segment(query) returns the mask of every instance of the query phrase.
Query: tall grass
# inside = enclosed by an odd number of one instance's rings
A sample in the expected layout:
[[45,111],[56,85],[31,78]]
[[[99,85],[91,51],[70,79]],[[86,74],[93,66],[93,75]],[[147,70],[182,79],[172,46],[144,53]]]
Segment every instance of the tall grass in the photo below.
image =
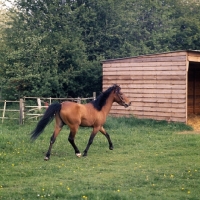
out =
[[[200,165],[199,156],[200,136],[196,134],[177,134],[177,132],[193,130],[189,126],[179,123],[158,122],[153,120],[141,120],[134,118],[113,118],[109,117],[105,125],[106,129],[110,135],[114,146],[114,150],[110,152],[106,138],[98,133],[86,157],[77,158],[72,148],[67,140],[69,132],[68,128],[64,127],[53,147],[51,159],[47,162],[42,160],[48,148],[50,137],[53,131],[53,123],[48,126],[40,137],[32,144],[29,133],[34,129],[36,123],[32,123],[21,126],[14,124],[6,124],[0,125],[0,199],[70,199],[103,199],[101,200],[136,199],[199,199],[200,193]],[[80,128],[75,141],[80,150],[84,150],[88,141],[91,130],[90,128]]]

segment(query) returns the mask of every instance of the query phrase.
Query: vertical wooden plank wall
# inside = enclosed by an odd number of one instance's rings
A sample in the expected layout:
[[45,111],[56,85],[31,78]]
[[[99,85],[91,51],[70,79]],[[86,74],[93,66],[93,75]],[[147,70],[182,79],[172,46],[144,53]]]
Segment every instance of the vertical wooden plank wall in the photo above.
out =
[[186,59],[187,57],[186,52],[174,52],[170,53],[158,54],[114,60],[110,60],[103,62],[103,90],[105,90],[113,84],[119,84],[121,87],[123,92],[129,97],[132,102],[132,106],[126,109],[114,103],[110,113],[110,114],[117,116],[128,116],[133,115],[140,118],[150,118],[160,120],[186,122],[186,111],[187,107],[186,102],[186,85],[187,87],[186,78],[187,74],[186,67]]

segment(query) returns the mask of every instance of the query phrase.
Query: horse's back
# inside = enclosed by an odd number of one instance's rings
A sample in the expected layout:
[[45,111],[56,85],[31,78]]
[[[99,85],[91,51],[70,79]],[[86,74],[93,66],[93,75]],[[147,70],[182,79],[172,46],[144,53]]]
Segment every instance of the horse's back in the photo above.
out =
[[82,105],[75,102],[65,101],[66,102],[62,102],[61,106],[62,104],[61,111],[67,113],[71,113],[72,111],[75,112],[79,112],[80,108],[80,105]]
[[94,109],[93,105],[89,103],[87,104],[80,104],[73,102],[69,102],[67,101],[62,103],[62,107],[60,113],[60,115],[63,121],[68,125],[73,124],[77,124],[83,126],[94,126],[94,123],[99,120],[97,120],[99,117],[99,112],[95,109]]
[[80,104],[75,103],[75,102],[66,101],[61,104],[62,105],[60,113],[61,118],[64,120],[64,118],[71,119],[69,118],[74,118],[80,116],[80,112],[81,108],[80,109]]

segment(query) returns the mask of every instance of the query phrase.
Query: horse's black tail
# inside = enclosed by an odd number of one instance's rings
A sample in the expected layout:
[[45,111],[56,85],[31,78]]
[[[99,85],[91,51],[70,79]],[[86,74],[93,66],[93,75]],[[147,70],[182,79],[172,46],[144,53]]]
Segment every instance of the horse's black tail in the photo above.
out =
[[53,119],[55,115],[55,113],[60,112],[61,108],[61,104],[59,103],[54,103],[50,105],[47,109],[42,118],[38,123],[36,127],[31,133],[31,139],[34,140],[42,133],[44,129]]

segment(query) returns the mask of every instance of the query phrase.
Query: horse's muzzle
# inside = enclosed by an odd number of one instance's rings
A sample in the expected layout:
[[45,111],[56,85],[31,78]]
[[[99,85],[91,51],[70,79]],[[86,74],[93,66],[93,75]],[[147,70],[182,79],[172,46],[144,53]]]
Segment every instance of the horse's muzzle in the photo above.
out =
[[131,102],[127,103],[124,103],[124,107],[126,108],[130,106],[131,104]]

